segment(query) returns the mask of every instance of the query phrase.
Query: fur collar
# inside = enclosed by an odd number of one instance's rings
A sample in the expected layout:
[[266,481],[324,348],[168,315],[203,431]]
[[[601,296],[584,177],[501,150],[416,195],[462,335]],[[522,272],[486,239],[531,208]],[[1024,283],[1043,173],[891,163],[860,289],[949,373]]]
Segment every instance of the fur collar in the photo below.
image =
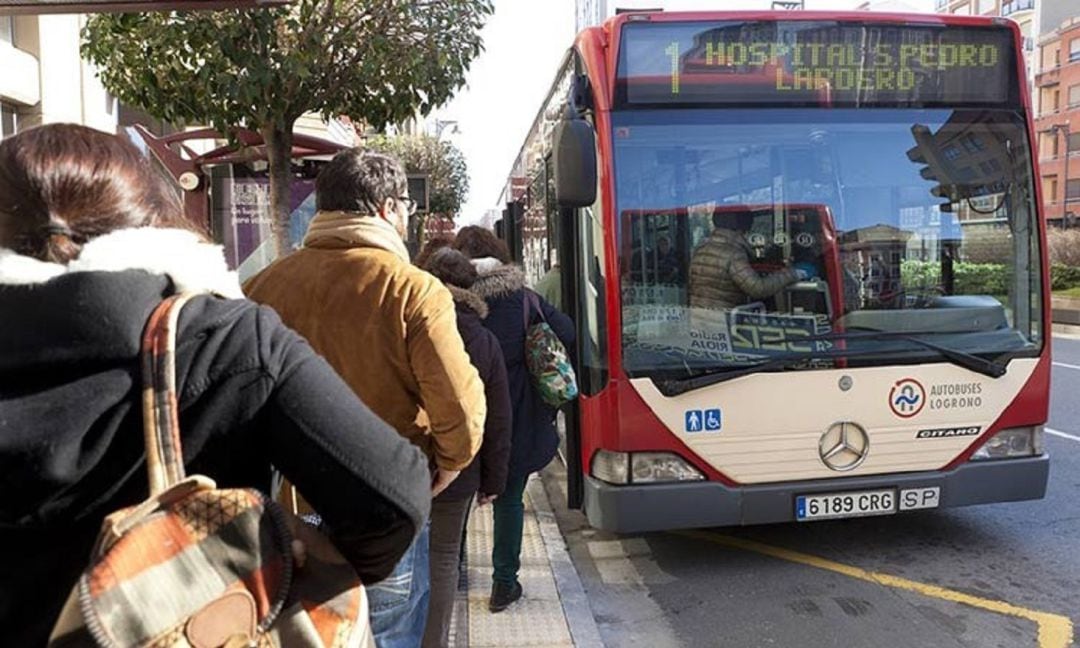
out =
[[525,278],[523,270],[516,266],[508,264],[502,264],[493,259],[486,258],[473,260],[473,264],[478,269],[479,277],[470,290],[485,299],[498,298],[519,291],[525,287]]
[[169,276],[178,292],[208,292],[235,299],[244,298],[237,274],[227,268],[222,246],[202,242],[196,234],[185,230],[158,228],[134,228],[115,231],[91,240],[84,245],[78,257],[66,265],[46,262],[17,254],[11,250],[0,248],[0,285],[26,285],[41,284],[65,274],[81,272],[118,272],[132,270],[142,270],[152,274]]
[[461,304],[475,312],[481,319],[485,319],[488,315],[489,309],[485,301],[478,295],[470,290],[446,284],[453,297],[455,303]]

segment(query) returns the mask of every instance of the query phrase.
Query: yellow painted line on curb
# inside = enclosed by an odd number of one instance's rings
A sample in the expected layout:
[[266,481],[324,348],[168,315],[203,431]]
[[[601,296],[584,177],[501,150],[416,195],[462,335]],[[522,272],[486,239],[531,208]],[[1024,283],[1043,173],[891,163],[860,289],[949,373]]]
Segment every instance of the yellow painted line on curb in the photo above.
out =
[[854,578],[889,587],[911,591],[926,596],[1020,618],[1036,623],[1038,628],[1038,648],[1069,648],[1073,639],[1073,625],[1068,617],[1024,608],[1004,602],[987,599],[883,573],[873,572],[814,556],[745,539],[699,531],[681,531],[677,534],[809,566],[830,571]]

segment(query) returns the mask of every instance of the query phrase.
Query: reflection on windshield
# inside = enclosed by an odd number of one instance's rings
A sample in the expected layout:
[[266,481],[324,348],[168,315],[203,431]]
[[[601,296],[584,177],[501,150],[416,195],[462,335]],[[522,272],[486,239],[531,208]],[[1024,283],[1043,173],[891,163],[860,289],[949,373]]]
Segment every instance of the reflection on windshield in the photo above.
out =
[[[719,367],[795,353],[808,354],[807,366],[828,365],[832,360],[811,361],[813,355],[876,344],[895,352],[889,341],[836,342],[837,334],[849,329],[948,335],[950,345],[971,353],[1001,353],[1037,341],[1039,280],[1031,183],[1031,161],[1022,118],[1006,111],[788,109],[784,110],[627,111],[615,114],[614,137],[624,339],[627,368],[634,373],[673,367]],[[926,355],[926,346],[912,345],[912,356]]]

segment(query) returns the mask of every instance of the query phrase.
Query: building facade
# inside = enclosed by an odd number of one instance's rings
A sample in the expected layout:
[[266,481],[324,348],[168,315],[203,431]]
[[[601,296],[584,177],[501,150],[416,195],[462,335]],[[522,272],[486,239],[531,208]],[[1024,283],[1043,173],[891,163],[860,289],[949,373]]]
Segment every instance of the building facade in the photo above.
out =
[[19,130],[50,122],[78,123],[109,132],[117,132],[119,113],[118,103],[101,85],[92,66],[80,57],[80,32],[85,18],[75,15],[49,15],[45,16],[0,16],[0,102],[0,136],[8,136]]
[[1036,69],[1036,58],[1035,43],[1039,32],[1037,4],[1047,0],[935,0],[935,10],[939,13],[1009,18],[1017,22],[1023,35],[1023,48],[1029,82],[1029,86],[1033,82]]
[[1039,41],[1040,71],[1035,81],[1039,102],[1036,125],[1045,216],[1051,223],[1069,226],[1080,225],[1080,157],[1080,4],[1076,8],[1077,16],[1065,21],[1055,29],[1046,33]]

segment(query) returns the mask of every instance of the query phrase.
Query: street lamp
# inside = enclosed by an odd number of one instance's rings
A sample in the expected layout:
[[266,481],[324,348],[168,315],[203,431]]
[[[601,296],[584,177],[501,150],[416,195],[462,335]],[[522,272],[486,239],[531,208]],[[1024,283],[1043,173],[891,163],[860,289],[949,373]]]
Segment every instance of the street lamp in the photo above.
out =
[[1059,124],[1054,124],[1049,126],[1041,132],[1046,133],[1053,133],[1056,138],[1058,131],[1064,131],[1065,137],[1065,150],[1063,166],[1063,185],[1064,189],[1063,196],[1062,219],[1062,227],[1065,228],[1068,222],[1065,217],[1067,210],[1069,197],[1068,184],[1068,178],[1070,150],[1070,131],[1069,122]]
[[442,132],[448,127],[452,127],[450,131],[451,135],[459,133],[458,121],[454,120],[445,120],[435,119],[436,139],[441,139]]

